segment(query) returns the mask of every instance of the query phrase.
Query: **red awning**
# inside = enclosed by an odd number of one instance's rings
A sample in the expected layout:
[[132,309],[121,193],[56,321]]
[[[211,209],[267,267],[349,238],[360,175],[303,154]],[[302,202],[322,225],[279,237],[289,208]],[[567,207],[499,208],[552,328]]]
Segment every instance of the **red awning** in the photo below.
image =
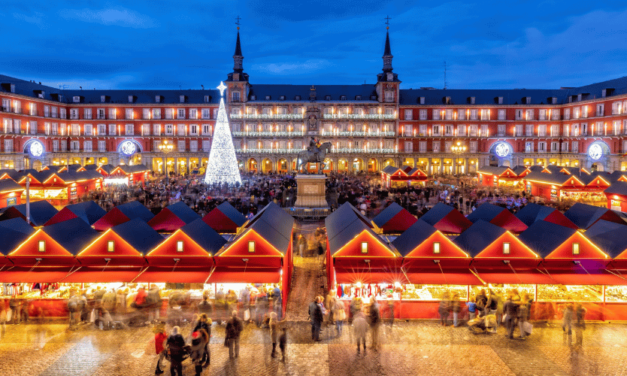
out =
[[232,268],[217,268],[211,275],[208,283],[279,283],[281,277],[280,273],[281,269],[279,268],[268,269],[262,268],[250,268],[246,269]]
[[387,283],[393,283],[398,282],[402,284],[408,283],[404,275],[400,270],[396,271],[383,271],[379,269],[375,271],[366,269],[355,269],[335,268],[335,272],[337,283],[347,283],[351,284],[359,282],[368,284]]
[[454,285],[482,285],[483,283],[474,275],[468,271],[466,272],[462,271],[448,272],[446,271],[443,273],[439,271],[415,272],[410,271],[406,273],[410,283],[415,284],[434,284],[447,285],[445,284]]
[[202,270],[182,270],[167,271],[161,270],[162,271],[149,270],[138,276],[134,281],[138,283],[162,283],[166,282],[173,283],[205,283],[210,275],[210,267]]
[[555,283],[566,285],[627,285],[627,280],[607,272],[591,273],[592,274],[582,273],[551,273],[551,277],[556,281]]
[[130,283],[139,275],[142,269],[138,268],[130,268],[127,270],[108,270],[105,267],[104,270],[79,270],[73,273],[59,282],[68,283],[100,283],[123,282]]
[[39,282],[48,283],[54,283],[59,282],[70,273],[70,268],[49,270],[34,270],[13,268],[14,269],[0,271],[0,283],[35,283]]
[[538,272],[529,271],[513,273],[513,271],[493,272],[477,270],[480,279],[487,283],[496,284],[556,284],[557,282],[549,277],[548,275]]

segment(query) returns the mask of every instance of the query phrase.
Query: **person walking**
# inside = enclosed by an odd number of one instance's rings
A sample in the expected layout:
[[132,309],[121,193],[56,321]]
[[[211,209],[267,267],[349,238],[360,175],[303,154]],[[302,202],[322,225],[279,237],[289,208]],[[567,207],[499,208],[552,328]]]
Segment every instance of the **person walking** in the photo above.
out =
[[525,323],[527,323],[529,318],[529,306],[527,301],[524,297],[518,307],[518,325],[520,333],[520,339],[525,340],[526,338]]
[[328,317],[328,322],[327,322],[329,326],[334,324],[334,310],[336,299],[335,291],[331,289],[325,299],[325,306],[329,312]]
[[562,310],[563,316],[562,328],[564,333],[564,337],[568,336],[568,343],[571,344],[572,340],[572,325],[574,312],[574,308],[572,303],[567,303]]
[[362,301],[361,297],[355,297],[355,296],[351,299],[350,308],[350,316],[348,322],[350,324],[352,324],[352,322],[356,314],[361,311],[362,307]]
[[336,298],[334,305],[332,309],[333,315],[335,322],[338,337],[342,335],[343,324],[346,317],[345,309],[344,304],[341,300],[337,299]]
[[279,340],[280,331],[282,327],[286,320],[279,321],[276,313],[272,311],[269,315],[269,323],[270,333],[272,345],[272,350],[271,357],[274,358],[276,357],[276,347]]
[[282,360],[284,363],[286,359],[287,333],[287,328],[283,326],[281,329],[281,333],[279,337],[279,345],[281,352],[282,356]]
[[445,291],[440,302],[439,306],[438,311],[440,315],[440,321],[442,326],[447,326],[448,322],[449,306],[450,306],[449,297],[449,293]]
[[459,314],[461,311],[461,307],[459,299],[459,295],[455,292],[452,296],[451,303],[451,309],[453,313],[453,327],[458,327],[458,318]]
[[171,333],[167,340],[168,351],[170,355],[170,370],[171,376],[182,376],[182,364],[184,353],[185,340],[180,332],[180,328],[178,326],[174,326]]
[[585,316],[587,312],[586,308],[580,303],[577,303],[575,310],[576,320],[575,326],[576,338],[576,346],[583,346],[583,332],[586,328],[585,321]]
[[229,358],[231,359],[239,357],[240,340],[240,336],[243,329],[243,325],[241,321],[237,316],[237,311],[233,310],[231,319],[227,322],[226,329],[226,338],[227,344],[229,348]]
[[311,322],[312,328],[312,340],[316,341],[320,341],[319,337],[322,323],[323,321],[323,313],[319,303],[321,303],[322,299],[319,295],[314,300],[309,306],[309,317]]
[[476,298],[474,297],[470,297],[470,301],[466,303],[467,308],[468,306],[469,321],[474,319],[476,317],[477,307],[476,302]]
[[372,296],[371,301],[369,318],[370,320],[370,324],[372,340],[372,344],[371,348],[376,351],[379,347],[379,329],[381,321],[380,312],[378,304],[374,296]]
[[299,252],[301,258],[303,258],[303,255],[306,250],[307,242],[303,235],[301,234],[298,239],[297,243]]
[[510,293],[504,306],[504,310],[506,317],[506,321],[505,323],[507,332],[506,335],[509,339],[513,339],[513,333],[517,317],[518,309],[517,304],[512,301],[512,297]]
[[166,343],[168,336],[165,330],[165,323],[162,323],[155,325],[154,329],[155,337],[154,335],[155,351],[158,358],[155,373],[157,375],[163,374],[164,372],[161,368],[161,364],[167,353],[164,351]]
[[366,320],[365,316],[363,312],[359,311],[356,314],[353,320],[353,328],[354,334],[357,344],[357,353],[360,354],[360,346],[363,345],[364,353],[366,353],[366,339],[368,328],[368,324]]

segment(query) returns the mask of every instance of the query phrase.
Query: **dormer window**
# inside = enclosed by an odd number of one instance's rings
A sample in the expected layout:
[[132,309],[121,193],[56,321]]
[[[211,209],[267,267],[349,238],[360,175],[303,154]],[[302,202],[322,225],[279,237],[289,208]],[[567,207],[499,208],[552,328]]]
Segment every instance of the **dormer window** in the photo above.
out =
[[436,254],[440,254],[440,243],[438,242],[434,242],[433,245],[433,253]]
[[73,96],[73,103],[80,103],[80,96]]
[[185,95],[181,95],[179,96],[180,102],[181,103],[185,103],[185,99],[186,99]]
[[248,252],[250,253],[254,253],[255,251],[255,242],[253,241],[249,241],[248,244]]
[[345,95],[341,95],[340,98],[340,100],[346,100],[346,96]]
[[40,240],[38,243],[38,252],[42,252],[41,253],[45,252],[46,248],[46,244],[44,240]]
[[157,95],[156,97],[155,95],[155,103],[160,103],[161,101],[161,96]]
[[209,95],[205,95],[204,98],[204,103],[210,103],[210,97]]
[[134,101],[134,96],[130,95],[128,97],[128,101],[129,103],[133,103]]
[[425,97],[419,97],[419,104],[424,105],[425,103]]
[[106,96],[105,95],[101,95],[101,103],[105,103],[106,99]]
[[580,243],[573,243],[572,246],[572,254],[575,255],[579,255],[580,253]]
[[503,254],[505,255],[509,255],[510,253],[510,243],[506,242],[507,243],[503,243]]
[[180,253],[182,253],[184,250],[184,242],[182,241],[177,241],[177,247],[176,251]]
[[368,243],[366,242],[362,242],[361,245],[361,253],[363,254],[367,254],[368,252]]
[[256,95],[252,95],[251,94],[250,99],[254,101],[255,99],[256,101]]
[[355,100],[361,100],[361,96],[359,95],[358,94],[355,98]]
[[279,98],[279,100],[284,101],[285,100],[285,96],[283,95],[282,94]]
[[264,98],[267,100],[271,100],[271,96],[268,95]]
[[375,95],[373,95],[369,98],[372,100],[377,100],[377,96]]
[[109,240],[107,243],[107,252],[112,253],[115,251],[115,242],[113,240]]
[[325,98],[325,100],[330,101],[331,100],[331,96],[330,95],[326,95]]
[[296,95],[295,98],[296,101],[300,101],[301,100],[301,96],[300,95]]

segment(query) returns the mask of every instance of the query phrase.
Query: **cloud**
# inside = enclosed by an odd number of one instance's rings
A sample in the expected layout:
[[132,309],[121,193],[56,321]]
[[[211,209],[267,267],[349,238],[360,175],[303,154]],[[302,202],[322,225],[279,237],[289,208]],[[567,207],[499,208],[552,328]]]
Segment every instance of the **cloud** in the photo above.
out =
[[98,10],[84,9],[80,10],[76,9],[67,9],[59,12],[62,18],[100,24],[108,26],[115,26],[135,28],[152,28],[157,26],[157,23],[149,17],[127,9],[121,8],[116,9],[104,9]]
[[41,25],[42,20],[43,16],[43,13],[37,12],[35,12],[34,15],[30,16],[18,13],[13,13],[13,17],[19,20],[29,23]]
[[301,63],[277,63],[257,64],[253,66],[253,70],[258,71],[275,74],[305,73],[322,69],[329,66],[330,62],[326,60],[320,59],[311,60],[307,60]]

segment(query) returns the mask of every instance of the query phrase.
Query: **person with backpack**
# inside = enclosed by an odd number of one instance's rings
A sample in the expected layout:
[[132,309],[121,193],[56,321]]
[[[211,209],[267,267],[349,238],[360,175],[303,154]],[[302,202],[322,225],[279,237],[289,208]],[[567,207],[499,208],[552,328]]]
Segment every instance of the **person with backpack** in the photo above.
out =
[[170,356],[170,371],[172,376],[182,376],[182,363],[184,356],[185,352],[184,347],[185,345],[185,341],[183,337],[180,333],[180,329],[178,326],[174,326],[171,333],[166,342],[168,348],[167,350]]

